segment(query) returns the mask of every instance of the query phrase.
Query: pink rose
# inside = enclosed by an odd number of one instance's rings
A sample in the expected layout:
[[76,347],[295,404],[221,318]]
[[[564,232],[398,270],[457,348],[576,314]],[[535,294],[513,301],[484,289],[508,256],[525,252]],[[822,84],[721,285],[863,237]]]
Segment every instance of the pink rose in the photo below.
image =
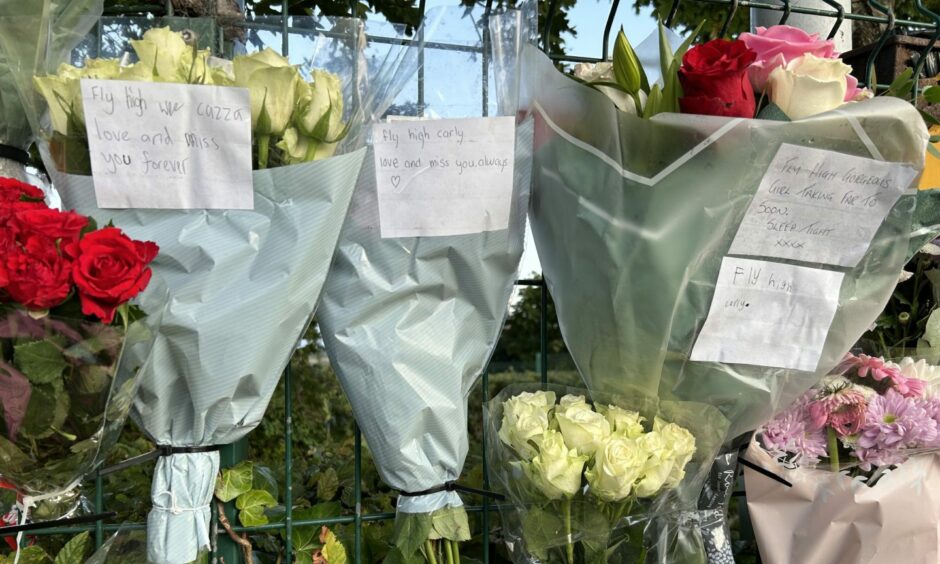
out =
[[768,77],[772,71],[807,53],[823,58],[836,58],[838,55],[835,50],[834,42],[830,40],[821,40],[818,34],[809,34],[800,29],[785,25],[776,25],[768,28],[758,27],[755,33],[741,33],[739,39],[745,43],[749,49],[757,53],[757,59],[748,70],[748,76],[755,91],[760,93],[765,91]]

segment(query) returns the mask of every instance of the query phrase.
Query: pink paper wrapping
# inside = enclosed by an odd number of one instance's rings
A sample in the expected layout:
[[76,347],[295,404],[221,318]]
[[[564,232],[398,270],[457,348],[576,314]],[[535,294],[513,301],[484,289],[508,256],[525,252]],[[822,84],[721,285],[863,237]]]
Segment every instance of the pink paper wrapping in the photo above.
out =
[[940,562],[940,454],[916,455],[880,479],[874,487],[840,474],[821,469],[785,468],[753,441],[745,454],[746,459],[791,483],[791,488],[746,466],[744,472],[748,508],[763,562],[770,564],[885,564],[896,563],[915,564]]

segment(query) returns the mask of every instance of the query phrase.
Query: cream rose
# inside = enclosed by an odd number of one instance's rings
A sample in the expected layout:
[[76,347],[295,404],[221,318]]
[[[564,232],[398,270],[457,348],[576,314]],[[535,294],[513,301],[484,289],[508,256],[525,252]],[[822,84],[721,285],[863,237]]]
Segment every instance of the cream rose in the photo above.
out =
[[604,416],[594,411],[590,405],[583,401],[583,396],[580,402],[573,396],[565,396],[574,398],[566,402],[566,398],[562,398],[560,405],[556,408],[555,416],[566,444],[569,448],[576,449],[582,454],[593,455],[595,451],[611,434],[611,425]]
[[666,443],[660,432],[653,431],[643,435],[636,440],[639,447],[647,456],[640,478],[635,487],[637,497],[652,497],[661,491],[672,473],[675,462],[675,456]]
[[[117,77],[121,70],[117,59],[86,59],[84,67],[76,67],[64,63],[59,66],[55,75],[33,78],[34,85],[46,101],[48,107],[53,129],[63,135],[84,133],[84,116],[80,80],[84,78],[93,79],[112,79]],[[69,131],[69,123],[80,131]]]
[[524,392],[510,398],[503,403],[503,415],[498,436],[503,443],[511,447],[524,459],[529,460],[537,454],[536,446],[540,445],[542,434],[550,427],[549,413],[555,401],[555,393],[541,391],[539,392]]
[[694,436],[686,429],[674,423],[668,423],[657,417],[654,420],[653,430],[660,434],[667,448],[671,453],[673,461],[672,469],[665,483],[665,487],[672,488],[678,485],[685,476],[685,467],[690,462],[696,451]]
[[633,439],[637,438],[645,432],[643,425],[644,418],[637,412],[623,409],[617,406],[610,405],[605,407],[598,406],[598,411],[603,414],[610,424],[613,433],[620,434]]
[[543,433],[538,455],[528,464],[524,467],[530,480],[548,499],[553,500],[572,497],[580,490],[582,481],[582,472],[589,457],[585,455],[579,455],[576,450],[567,448],[563,437],[558,431],[548,430]]
[[847,77],[851,71],[851,67],[836,59],[821,58],[807,53],[791,61],[784,66],[778,67],[771,72],[768,79],[769,98],[776,105],[792,120],[798,120],[834,109],[843,105],[847,89]]
[[629,496],[647,461],[647,454],[634,440],[620,435],[613,435],[596,451],[594,464],[585,474],[593,494],[603,501],[608,502],[620,501]]

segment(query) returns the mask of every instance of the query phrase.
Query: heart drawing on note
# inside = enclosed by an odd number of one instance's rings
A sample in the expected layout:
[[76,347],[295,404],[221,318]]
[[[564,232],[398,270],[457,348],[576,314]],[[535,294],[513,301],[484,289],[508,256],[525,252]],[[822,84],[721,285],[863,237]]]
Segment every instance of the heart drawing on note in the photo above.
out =
[[395,175],[391,177],[391,183],[393,187],[393,188],[398,189],[401,182],[401,176],[397,175]]

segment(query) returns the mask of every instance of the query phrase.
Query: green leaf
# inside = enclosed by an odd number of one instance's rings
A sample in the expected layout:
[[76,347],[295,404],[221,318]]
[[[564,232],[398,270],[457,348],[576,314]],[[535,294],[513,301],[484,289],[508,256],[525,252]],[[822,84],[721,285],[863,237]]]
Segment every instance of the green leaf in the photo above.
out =
[[268,491],[277,500],[279,496],[279,488],[277,480],[272,470],[266,466],[258,465],[254,465],[252,471],[252,483],[250,489]]
[[85,556],[91,544],[90,533],[86,531],[75,536],[66,543],[58,553],[53,564],[83,564],[85,561]]
[[582,534],[581,541],[585,549],[588,561],[600,564],[607,562],[607,551],[612,529],[610,522],[595,504],[585,503],[580,505],[574,516],[574,528]]
[[40,439],[48,437],[54,434],[56,430],[62,426],[69,414],[70,399],[61,382],[56,380],[53,384],[37,384],[33,386],[29,404],[20,431],[25,438]]
[[[929,113],[922,110],[918,110],[928,127],[935,125],[940,125],[940,121],[936,117]],[[936,142],[932,136],[931,138],[931,143]]]
[[431,515],[424,513],[411,514],[407,513],[399,513],[395,519],[394,545],[400,550],[405,561],[410,561],[428,539],[432,528]]
[[253,465],[251,461],[246,460],[230,468],[222,470],[217,480],[215,491],[216,498],[223,502],[228,502],[252,490],[253,474]]
[[758,115],[758,119],[787,122],[791,121],[787,115],[775,104],[769,101],[761,110]]
[[[31,546],[25,547],[20,550],[19,564],[48,564],[52,560],[42,547],[35,545]],[[0,564],[12,564],[16,558],[16,553],[12,553],[0,558]]]
[[339,479],[335,469],[331,467],[324,471],[320,472],[317,481],[317,498],[324,502],[333,500],[336,496],[339,486]]
[[238,517],[243,526],[250,527],[263,525],[268,523],[268,519],[264,512],[266,508],[277,506],[277,501],[267,491],[261,490],[252,490],[236,497],[236,507],[239,511]]
[[461,542],[470,540],[470,529],[467,514],[465,508],[461,507],[447,507],[431,513],[432,530],[429,536],[432,540],[440,539],[444,539]]
[[662,91],[661,90],[659,84],[654,84],[647,98],[646,106],[644,107],[642,117],[645,118],[649,118],[658,113],[661,113],[661,109],[663,101]]
[[10,441],[2,434],[0,434],[0,466],[10,472],[21,472],[33,463],[30,458],[19,449],[14,443]]
[[[343,510],[342,505],[336,502],[318,504],[304,509],[295,509],[292,514],[293,521],[306,521],[326,518],[342,514]],[[319,548],[319,526],[295,526],[292,530],[292,544],[298,552],[312,552]],[[283,529],[280,534],[281,538],[286,538],[286,533]]]
[[67,365],[57,345],[48,340],[41,340],[14,345],[14,352],[15,364],[19,369],[33,384],[48,384],[60,377]]
[[526,547],[528,551],[543,561],[547,560],[548,550],[564,543],[565,535],[562,520],[557,514],[538,507],[531,507],[524,516],[522,522],[522,532]]
[[907,99],[913,88],[914,82],[912,78],[913,74],[913,69],[908,67],[897,76],[884,93],[885,96],[890,96]]
[[668,40],[666,32],[667,29],[661,20],[658,20],[659,44],[660,63],[661,71],[664,81],[668,75],[674,59],[672,47]]
[[923,90],[922,94],[925,100],[930,104],[935,104],[940,103],[940,86],[929,86]]

